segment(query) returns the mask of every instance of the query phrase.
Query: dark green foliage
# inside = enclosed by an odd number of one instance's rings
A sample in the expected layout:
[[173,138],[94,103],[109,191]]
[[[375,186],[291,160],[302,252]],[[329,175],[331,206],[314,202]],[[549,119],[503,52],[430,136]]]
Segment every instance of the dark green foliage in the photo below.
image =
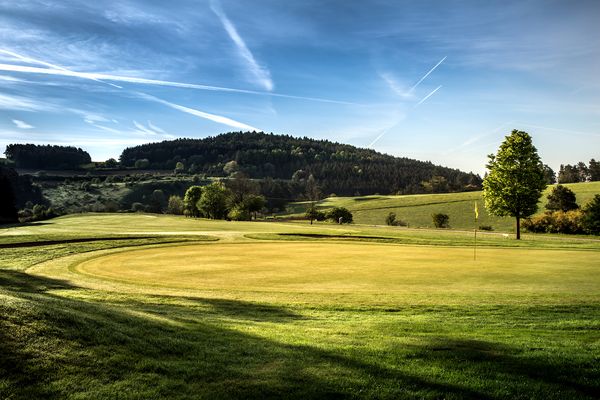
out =
[[136,202],[134,202],[131,206],[131,211],[136,212],[141,212],[145,211],[145,207],[142,203]]
[[540,233],[552,233],[575,234],[584,233],[583,218],[583,213],[579,210],[564,211],[560,210],[558,211],[548,211],[541,215],[530,218],[523,221],[523,228],[531,232]]
[[0,224],[18,222],[18,217],[16,205],[16,200],[10,176],[10,170],[0,166]]
[[167,200],[165,196],[163,191],[159,189],[155,189],[150,198],[148,210],[153,213],[162,213],[165,208],[166,208],[167,204]]
[[[38,185],[32,183],[32,178],[28,175],[20,175],[12,168],[7,168],[3,166],[0,166],[0,179],[10,183],[15,207],[19,209],[25,208],[28,202],[47,205],[48,201],[43,197],[41,189]],[[5,194],[2,190],[0,193]]]
[[184,202],[183,200],[180,196],[172,195],[169,198],[166,213],[176,215],[183,215],[184,211]]
[[353,223],[353,218],[352,214],[349,210],[344,207],[334,207],[325,213],[326,218],[334,222],[339,223]]
[[565,211],[573,210],[579,208],[576,202],[576,196],[574,192],[570,189],[566,187],[559,184],[552,191],[547,197],[548,201],[545,207],[546,209],[554,211]]
[[386,225],[393,226],[395,225],[396,219],[396,214],[392,212],[391,212],[386,216],[385,223],[386,221]]
[[490,225],[480,225],[478,228],[479,230],[484,231],[493,231],[493,227]]
[[[409,193],[422,192],[421,182],[430,180],[433,176],[444,177],[449,192],[480,187],[481,180],[478,176],[424,162],[381,154],[369,149],[363,149],[329,141],[253,132],[233,132],[203,139],[183,139],[143,145],[125,149],[120,158],[122,165],[129,167],[134,166],[137,160],[149,159],[149,168],[160,169],[174,169],[178,160],[194,167],[194,173],[202,173],[212,176],[223,176],[232,172],[229,167],[233,167],[253,178],[291,179],[294,174],[298,182],[306,180],[311,173],[324,193],[336,192],[341,195],[351,195],[358,191],[363,194],[382,193]],[[230,162],[235,159],[235,165]]]
[[600,194],[596,194],[592,200],[586,204],[583,210],[583,225],[585,230],[589,233],[596,235],[600,235]]
[[255,194],[251,194],[246,197],[241,205],[243,209],[247,210],[247,212],[254,216],[255,220],[257,212],[261,212],[266,205],[266,200],[264,196]]
[[558,183],[573,183],[591,181],[600,181],[600,162],[599,162],[592,158],[587,165],[581,161],[573,165],[561,165],[558,176]]
[[548,185],[555,184],[556,182],[556,175],[552,168],[545,164],[543,165],[545,178]]
[[89,154],[81,149],[69,146],[46,145],[24,144],[9,144],[6,148],[5,154],[9,160],[14,161],[16,168],[57,169],[79,169],[81,164],[86,164],[91,162],[91,158]]
[[600,181],[600,162],[596,161],[595,159],[591,159],[588,166],[589,178],[590,181]]
[[546,180],[543,165],[528,133],[514,129],[501,145],[496,155],[489,155],[489,163],[485,166],[489,171],[483,182],[483,194],[486,207],[491,214],[499,216],[511,216],[516,218],[516,238],[520,240],[520,219],[533,215],[537,210],[537,204],[546,186]]
[[202,195],[202,187],[198,186],[190,186],[185,193],[183,202],[184,204],[184,211],[185,215],[197,218],[201,216],[200,210],[198,208],[198,203]]
[[221,182],[216,182],[203,187],[201,197],[197,204],[197,207],[202,215],[211,219],[224,219],[228,213],[228,200],[229,192]]
[[326,215],[324,212],[317,210],[314,204],[310,204],[312,205],[306,210],[305,214],[305,218],[309,220],[310,220],[311,225],[312,224],[314,220],[320,221],[324,221],[326,219]]
[[449,217],[447,214],[441,213],[433,213],[432,216],[433,223],[436,228],[449,228]]
[[394,212],[390,212],[386,217],[385,221],[386,225],[393,226],[408,226],[408,223],[402,220],[399,220]]
[[138,169],[147,169],[150,165],[150,163],[148,159],[144,158],[145,159],[140,159],[136,160],[133,166]]

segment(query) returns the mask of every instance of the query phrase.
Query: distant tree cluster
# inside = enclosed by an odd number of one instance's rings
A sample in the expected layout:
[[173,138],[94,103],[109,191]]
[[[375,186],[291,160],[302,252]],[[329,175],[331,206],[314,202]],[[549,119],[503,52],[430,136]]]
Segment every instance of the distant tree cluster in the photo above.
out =
[[326,193],[336,193],[343,195],[378,193],[418,193],[430,191],[459,191],[479,188],[482,182],[479,176],[425,162],[382,154],[372,150],[327,141],[258,132],[232,132],[203,139],[182,139],[142,145],[125,149],[120,157],[121,165],[128,167],[177,170],[178,172],[203,173],[209,176],[232,176],[239,171],[252,178],[271,178],[278,180],[306,181],[311,174]]
[[240,176],[225,182],[214,182],[205,186],[191,186],[186,192],[182,204],[183,213],[187,216],[192,217],[202,217],[213,219],[246,220],[256,219],[258,213],[264,210],[267,203],[263,195],[258,194],[259,186],[244,176]]
[[24,144],[9,144],[6,148],[5,154],[7,158],[13,162],[17,168],[47,169],[51,170],[68,169],[79,169],[80,165],[90,163],[91,159],[90,155],[82,149],[69,146],[46,145]]
[[587,166],[583,161],[573,165],[565,164],[567,165],[561,165],[558,174],[558,183],[572,183],[592,181],[600,181],[600,162],[592,158]]
[[42,205],[47,204],[47,200],[43,197],[40,187],[33,184],[29,176],[20,176],[14,169],[0,166],[0,223],[7,223],[16,222],[18,219],[17,211],[31,205],[38,203]]

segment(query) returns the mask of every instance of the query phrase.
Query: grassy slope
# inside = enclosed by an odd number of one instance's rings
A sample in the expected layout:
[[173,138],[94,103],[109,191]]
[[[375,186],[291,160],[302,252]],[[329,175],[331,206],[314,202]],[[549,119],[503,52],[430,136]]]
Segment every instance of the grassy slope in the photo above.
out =
[[[482,192],[465,192],[463,193],[416,195],[394,196],[379,196],[341,197],[327,198],[319,203],[319,207],[326,208],[337,206],[345,207],[352,211],[355,222],[362,224],[385,224],[385,218],[390,211],[396,213],[398,219],[408,222],[410,227],[433,227],[431,213],[445,213],[449,215],[451,228],[458,229],[473,229],[474,224],[474,202],[478,201],[480,214],[479,219],[479,225],[490,225],[497,231],[509,232],[514,230],[514,219],[506,217],[497,217],[489,215],[483,205]],[[579,205],[583,205],[587,202],[596,194],[600,194],[600,182],[565,184],[576,193]],[[307,203],[297,203],[289,210],[293,213],[302,213]],[[543,196],[540,203],[539,212],[543,212],[547,194],[551,191],[553,186],[549,186]]]
[[[528,249],[502,249],[516,242],[488,234],[478,262],[472,263],[470,250],[460,247],[443,248],[434,244],[469,244],[465,233],[448,231],[420,231],[327,225],[215,222],[164,216],[130,215],[86,215],[67,217],[28,226],[0,230],[0,293],[0,398],[166,398],[279,397],[466,398],[592,398],[599,389],[600,371],[596,361],[600,352],[600,281],[596,272],[600,241],[550,236],[528,237],[518,245]],[[134,268],[141,259],[159,276],[147,276],[134,284],[81,275],[75,266],[84,259],[97,266],[87,273],[118,272],[116,263],[93,257],[99,253],[119,258],[125,275],[145,272]],[[165,247],[161,241],[204,240],[218,236],[220,243],[199,242],[201,246]],[[357,242],[360,236],[376,236],[421,246]],[[39,244],[50,239],[97,238],[102,240],[69,244]],[[313,234],[355,237],[349,240],[307,242]],[[155,238],[106,240],[116,232]],[[245,236],[289,239],[257,244]],[[134,253],[110,247],[149,245]],[[40,246],[14,247],[19,243],[36,242]],[[370,288],[381,285],[387,288],[374,294]],[[206,288],[201,273],[215,285]],[[179,279],[179,286],[159,278]],[[226,269],[205,268],[211,262]],[[170,277],[171,267],[179,273]]]

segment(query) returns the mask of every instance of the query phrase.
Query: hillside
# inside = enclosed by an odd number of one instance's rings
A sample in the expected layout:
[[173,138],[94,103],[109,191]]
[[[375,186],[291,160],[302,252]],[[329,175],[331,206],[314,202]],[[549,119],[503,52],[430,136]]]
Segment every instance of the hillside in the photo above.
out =
[[424,189],[421,182],[430,182],[429,190],[435,192],[457,192],[480,187],[481,179],[477,175],[412,159],[395,157],[367,149],[321,140],[255,132],[233,132],[203,139],[180,139],[142,145],[125,149],[119,158],[123,167],[141,166],[157,169],[174,169],[179,162],[188,173],[203,173],[210,176],[223,176],[240,170],[252,178],[264,178],[304,180],[312,173],[324,193],[343,195],[369,194],[422,193]]
[[[318,202],[318,208],[323,209],[338,206],[348,208],[353,214],[355,223],[364,224],[385,225],[385,217],[391,212],[396,213],[398,219],[407,222],[410,227],[433,227],[431,213],[444,213],[449,215],[451,229],[473,229],[475,224],[474,217],[474,202],[477,201],[479,206],[479,220],[478,225],[490,225],[495,231],[510,232],[514,230],[514,219],[507,217],[498,217],[489,215],[485,209],[481,191],[460,193],[390,196],[331,197]],[[589,182],[585,183],[564,184],[576,193],[578,205],[582,206],[593,198],[594,194],[600,194],[600,182]],[[292,204],[288,210],[293,214],[303,213],[307,206],[306,202]],[[541,199],[537,213],[543,213],[547,195],[554,186],[548,186]]]

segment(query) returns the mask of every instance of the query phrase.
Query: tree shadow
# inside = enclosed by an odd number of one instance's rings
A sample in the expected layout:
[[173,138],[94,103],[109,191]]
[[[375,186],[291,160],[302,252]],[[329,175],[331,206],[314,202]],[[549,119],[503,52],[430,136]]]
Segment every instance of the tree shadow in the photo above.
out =
[[560,357],[554,358],[548,357],[547,353],[536,357],[534,353],[524,354],[522,349],[496,342],[480,340],[437,337],[420,346],[414,346],[415,353],[413,357],[425,359],[430,362],[449,367],[460,365],[467,366],[469,373],[474,375],[511,376],[510,381],[546,386],[548,390],[554,389],[561,396],[577,398],[596,398],[600,392],[600,373],[597,368],[593,369],[591,365],[583,365]]
[[[254,323],[289,323],[304,317],[285,308],[242,301],[188,297],[176,298],[197,304],[197,308],[173,303],[173,297],[153,295],[112,300],[86,299],[87,291],[63,281],[29,275],[23,272],[0,270],[0,300],[0,330],[0,398],[173,398],[492,398],[497,397],[493,391],[471,388],[469,383],[444,380],[409,372],[378,357],[365,357],[352,349],[335,351],[322,348],[321,344],[301,345],[273,340],[234,328],[209,315],[245,320]],[[515,377],[532,375],[529,369],[540,367],[536,360],[523,361],[515,356],[516,350],[493,343],[438,338],[413,349],[416,356],[450,369],[457,365],[458,360],[468,360],[474,366],[470,372],[477,373],[491,365]],[[539,379],[549,384],[553,379],[562,379],[556,365]],[[581,388],[572,387],[576,394],[589,394],[585,385]],[[75,289],[75,296],[62,292]],[[571,384],[570,379],[558,383]]]

